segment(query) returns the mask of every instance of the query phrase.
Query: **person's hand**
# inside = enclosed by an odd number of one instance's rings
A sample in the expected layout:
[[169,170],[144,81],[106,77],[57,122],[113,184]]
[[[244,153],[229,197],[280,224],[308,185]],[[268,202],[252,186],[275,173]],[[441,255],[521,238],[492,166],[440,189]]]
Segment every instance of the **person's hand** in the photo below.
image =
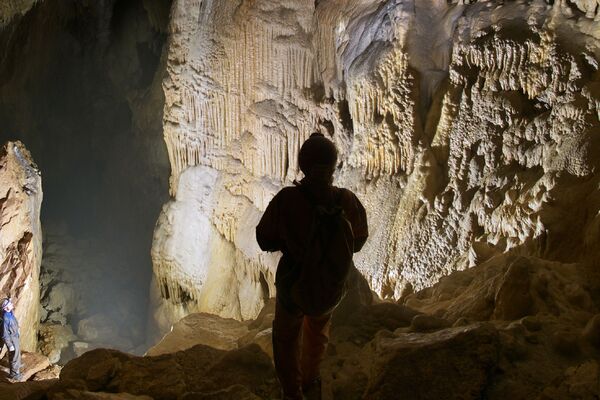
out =
[[14,346],[10,346],[9,349],[10,352],[14,352],[15,351],[15,347]]

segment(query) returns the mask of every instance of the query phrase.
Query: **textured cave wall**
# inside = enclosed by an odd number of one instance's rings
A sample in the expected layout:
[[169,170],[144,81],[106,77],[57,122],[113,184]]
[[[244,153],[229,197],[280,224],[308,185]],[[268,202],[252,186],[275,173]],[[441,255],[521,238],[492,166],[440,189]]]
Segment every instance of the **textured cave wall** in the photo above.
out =
[[0,32],[0,46],[3,50],[0,69],[0,142],[15,138],[22,140],[32,152],[45,178],[45,196],[42,215],[45,237],[42,270],[42,320],[48,323],[71,324],[76,334],[78,322],[100,313],[108,316],[117,325],[113,335],[143,342],[151,271],[150,248],[154,226],[161,204],[167,199],[168,160],[162,136],[162,110],[164,106],[162,83],[166,60],[164,49],[170,4],[170,0],[117,0],[103,1],[41,0],[23,16],[16,16]]
[[26,14],[36,2],[38,0],[5,0],[0,3],[0,29],[7,25],[15,18]]
[[153,295],[155,319],[162,330],[187,311],[208,311],[235,318],[254,318],[267,296],[273,296],[276,257],[260,252],[254,240],[254,226],[273,194],[299,176],[295,158],[300,144],[314,129],[327,133],[342,151],[335,182],[355,191],[368,208],[371,237],[354,261],[378,294],[396,298],[409,291],[429,286],[451,271],[471,267],[503,252],[529,254],[555,261],[591,265],[599,259],[595,244],[599,238],[598,193],[600,75],[598,71],[600,33],[596,2],[557,1],[449,3],[445,1],[212,1],[176,0],[172,9],[165,95],[164,133],[172,169],[170,188],[173,199],[165,205],[155,231],[152,254],[154,269]]
[[29,152],[21,142],[9,142],[0,148],[0,298],[11,297],[15,305],[15,313],[21,328],[21,345],[24,350],[32,351],[36,349],[39,318],[40,291],[39,278],[42,253],[42,233],[40,219],[40,210],[43,196],[41,175]]

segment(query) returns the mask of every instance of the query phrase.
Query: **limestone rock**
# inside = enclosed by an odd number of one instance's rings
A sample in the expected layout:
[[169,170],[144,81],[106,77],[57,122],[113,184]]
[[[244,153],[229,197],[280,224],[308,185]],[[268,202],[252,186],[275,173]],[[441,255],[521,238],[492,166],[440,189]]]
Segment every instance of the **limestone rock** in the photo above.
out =
[[265,352],[271,359],[273,358],[272,335],[272,328],[269,328],[255,332],[255,331],[250,332],[245,336],[239,339],[238,344],[241,347],[251,344],[255,344],[259,346],[263,352]]
[[115,332],[118,332],[118,328],[112,319],[110,319],[107,315],[101,314],[96,314],[88,318],[79,321],[77,331],[77,335],[85,341],[107,341],[113,337],[114,337]]
[[78,357],[79,357],[89,350],[93,350],[90,347],[89,343],[80,341],[76,341],[72,343],[72,347],[74,354]]
[[[253,228],[274,193],[300,176],[296,160],[299,145],[312,131],[321,130],[340,148],[340,163],[334,181],[355,191],[369,214],[371,237],[354,262],[379,297],[397,300],[410,288],[418,292],[452,272],[480,265],[506,252],[569,264],[585,264],[599,257],[595,244],[600,237],[597,218],[598,148],[594,133],[599,129],[597,72],[600,56],[596,2],[449,2],[433,0],[397,2],[296,1],[257,1],[235,6],[231,2],[175,1],[171,18],[171,33],[164,90],[166,99],[164,132],[171,165],[171,201],[165,205],[156,227],[153,246],[153,320],[163,333],[178,319],[191,312],[209,312],[238,319],[253,319],[273,292],[277,256],[258,251]],[[506,284],[495,293],[481,293],[478,304],[470,303],[472,314],[493,313],[495,318],[508,320],[539,312],[535,270],[517,262],[505,277]],[[489,308],[490,297],[498,307]]]
[[[590,295],[595,285],[594,281],[586,282],[585,267],[581,265],[552,262],[533,257],[516,257],[509,254],[505,254],[490,259],[481,265],[465,271],[459,271],[448,276],[432,287],[406,297],[405,304],[420,311],[432,314],[439,313],[452,322],[462,317],[474,321],[486,321],[491,319],[512,320],[541,313],[559,316],[588,315],[596,310]],[[539,324],[533,319],[528,319],[525,324]]]
[[42,237],[40,221],[40,208],[42,199],[41,176],[29,152],[21,142],[8,142],[0,150],[0,297],[11,296],[15,305],[15,313],[20,325],[22,349],[32,351],[36,349],[40,296],[39,278],[42,247]]
[[13,0],[9,1],[0,3],[0,28],[2,28],[10,22],[15,17],[24,15],[38,0],[18,0],[14,1]]
[[78,297],[73,286],[63,282],[49,286],[42,301],[42,307],[47,311],[46,321],[66,325],[68,318],[74,314],[76,310],[76,306]]
[[33,375],[31,379],[33,381],[38,381],[53,380],[58,379],[60,375],[61,367],[58,365],[53,364],[55,365],[51,365],[45,369],[38,372]]
[[[26,381],[39,372],[44,370],[50,366],[49,358],[42,354],[26,352],[22,352],[22,367],[21,372],[23,381]],[[9,371],[8,362],[8,356],[2,361],[2,365],[1,369],[3,374],[3,378],[8,376]]]
[[[248,394],[253,393],[260,398],[272,396],[277,392],[274,371],[270,359],[256,345],[226,352],[201,345],[197,345],[186,350],[175,353],[149,357],[137,357],[111,350],[99,349],[91,351],[70,362],[62,369],[59,383],[50,393],[50,398],[59,398],[73,388],[81,391],[127,393],[139,396],[150,396],[155,399],[170,399],[190,393],[211,395],[220,391]],[[241,390],[233,385],[243,385],[247,390]]]
[[[477,326],[470,328],[455,328],[425,335],[402,335],[396,338],[381,338],[374,343],[377,358],[374,363],[375,370],[369,383],[365,396],[374,399],[405,398],[426,399],[437,399],[444,398],[453,399],[478,398],[487,384],[491,372],[498,361],[498,338],[494,329],[486,326]],[[414,389],[420,388],[417,395]]]
[[56,364],[61,358],[61,352],[69,346],[70,342],[74,341],[76,337],[71,330],[70,326],[66,326],[57,324],[41,324],[40,326],[38,347],[40,352],[48,357],[52,364]]
[[40,398],[56,383],[52,381],[37,381],[39,382],[7,383],[0,382],[0,400],[20,400]]
[[[107,314],[95,314],[79,321],[77,329],[77,335],[82,341],[90,343],[91,348],[105,347],[126,350],[130,350],[134,347],[129,335],[123,335],[124,330],[119,327],[115,319]],[[132,322],[131,317],[128,321]]]
[[590,319],[583,331],[583,337],[591,344],[599,348],[600,348],[600,314],[596,314],[595,316]]
[[543,389],[542,398],[547,399],[571,399],[575,398],[580,399],[587,399],[591,400],[598,397],[600,390],[600,380],[599,367],[597,361],[590,361],[580,365],[569,368],[565,371],[564,377],[554,386]]
[[410,327],[412,331],[419,332],[424,332],[433,330],[437,330],[449,327],[449,323],[444,319],[429,315],[419,314],[413,317]]
[[[581,266],[503,255],[491,258],[481,265],[468,270],[453,273],[434,286],[406,296],[407,305],[376,300],[358,307],[353,314],[332,319],[331,339],[321,370],[324,399],[387,399],[401,397],[418,399],[469,398],[507,399],[512,398],[591,399],[598,396],[598,349],[591,345],[585,334],[597,315],[597,309],[593,302],[588,302],[592,281],[586,282]],[[206,329],[200,321],[210,321],[210,327],[243,326],[249,332],[237,341],[240,348],[227,351],[204,345],[196,345],[181,351],[154,356],[136,357],[112,350],[100,349],[89,351],[63,368],[59,382],[45,392],[48,398],[70,398],[78,393],[145,395],[158,399],[179,398],[192,399],[277,398],[278,387],[269,353],[273,304],[270,300],[254,322],[242,323],[214,316],[190,315],[167,336],[170,343],[188,343],[196,330],[206,336]],[[523,277],[510,271],[516,265],[525,266],[529,277],[528,292],[537,313],[513,320],[495,317],[497,292],[521,286],[511,280]],[[473,322],[478,317],[486,322]],[[480,300],[475,298],[487,294]]]
[[237,343],[240,338],[248,333],[248,329],[247,325],[232,319],[225,319],[209,314],[190,314],[174,325],[171,330],[160,342],[149,349],[145,354],[149,356],[155,356],[167,353],[172,353],[192,347],[195,345],[200,344],[223,350],[232,350],[238,347]]
[[74,389],[70,389],[65,392],[54,394],[49,398],[52,400],[122,400],[152,400],[152,397],[148,396],[139,396],[133,395],[126,393],[118,393],[92,392],[82,391]]
[[209,393],[187,393],[180,398],[183,400],[251,400],[260,400],[261,398],[257,396],[245,387],[241,385],[234,385],[230,387],[222,390]]

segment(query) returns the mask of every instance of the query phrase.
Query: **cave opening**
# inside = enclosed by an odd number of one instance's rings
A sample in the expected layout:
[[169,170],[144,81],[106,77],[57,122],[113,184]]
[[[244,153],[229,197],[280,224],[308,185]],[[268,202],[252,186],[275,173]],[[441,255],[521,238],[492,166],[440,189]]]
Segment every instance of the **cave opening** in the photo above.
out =
[[26,15],[16,18],[0,32],[0,47],[3,53],[0,68],[0,141],[21,140],[30,150],[42,174],[44,198],[41,211],[41,219],[44,236],[44,252],[41,270],[42,324],[69,325],[80,341],[114,346],[126,350],[144,347],[149,285],[152,271],[150,253],[154,225],[161,206],[167,199],[169,164],[162,136],[162,111],[164,100],[161,84],[165,67],[166,26],[171,0],[115,0],[106,2],[65,0],[47,0],[36,5]]

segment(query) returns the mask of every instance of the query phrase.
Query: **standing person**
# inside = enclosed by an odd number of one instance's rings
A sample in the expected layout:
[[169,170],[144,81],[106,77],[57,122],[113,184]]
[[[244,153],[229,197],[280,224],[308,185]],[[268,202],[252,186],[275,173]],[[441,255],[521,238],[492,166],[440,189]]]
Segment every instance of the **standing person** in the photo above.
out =
[[21,364],[21,359],[19,333],[19,328],[17,320],[13,314],[14,306],[10,298],[6,298],[2,301],[1,305],[3,312],[2,339],[8,348],[8,352],[10,367],[9,379],[16,381],[21,381],[22,377],[20,372]]
[[271,201],[256,229],[256,238],[261,249],[269,252],[280,251],[284,254],[279,262],[276,274],[276,309],[273,324],[273,347],[275,367],[280,383],[284,399],[301,400],[304,395],[321,399],[320,365],[328,343],[331,313],[343,296],[346,278],[352,266],[352,253],[360,251],[368,236],[366,212],[359,200],[350,190],[333,186],[333,175],[337,162],[337,150],[334,144],[320,133],[314,133],[301,147],[298,158],[300,168],[306,177],[299,182],[294,182],[296,186],[283,188]]

